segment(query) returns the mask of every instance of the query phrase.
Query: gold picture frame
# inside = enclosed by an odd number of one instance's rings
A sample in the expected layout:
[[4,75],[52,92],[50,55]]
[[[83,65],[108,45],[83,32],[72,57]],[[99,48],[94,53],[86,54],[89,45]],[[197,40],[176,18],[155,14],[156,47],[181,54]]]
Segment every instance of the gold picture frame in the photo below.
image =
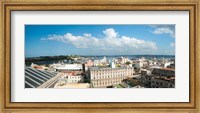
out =
[[[41,0],[37,1],[33,0],[3,0],[0,2],[1,8],[1,30],[0,40],[1,50],[0,57],[1,55],[0,82],[1,87],[0,94],[1,98],[0,103],[0,111],[7,113],[13,112],[11,113],[34,113],[32,112],[41,113],[73,112],[83,112],[87,113],[92,112],[110,112],[126,113],[130,112],[139,113],[166,113],[170,112],[179,113],[199,113],[200,105],[200,101],[199,97],[200,93],[199,86],[200,79],[199,70],[199,63],[200,59],[199,54],[200,43],[198,39],[200,31],[199,26],[199,11],[200,11],[199,7],[200,3],[199,0],[151,0],[147,1],[143,0],[93,0],[95,1],[87,0],[57,0],[56,2],[53,0]],[[102,10],[106,11],[107,10],[129,11],[131,10],[136,11],[140,10],[141,11],[189,11],[190,25],[190,54],[190,102],[158,102],[154,103],[150,102],[136,102],[130,103],[126,102],[122,103],[115,103],[113,102],[105,103],[48,103],[46,102],[42,104],[38,102],[36,103],[30,102],[26,103],[18,102],[15,103],[11,102],[11,63],[11,47],[10,49],[11,41],[11,11],[25,11],[23,10],[51,11],[55,10],[57,11],[72,10],[70,11],[82,10],[86,11],[91,10],[99,11]]]

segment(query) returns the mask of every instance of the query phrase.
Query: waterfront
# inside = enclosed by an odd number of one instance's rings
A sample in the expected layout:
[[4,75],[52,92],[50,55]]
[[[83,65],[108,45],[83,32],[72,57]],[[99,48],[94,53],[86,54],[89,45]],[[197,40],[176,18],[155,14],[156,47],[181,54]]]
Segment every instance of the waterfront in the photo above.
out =
[[[171,59],[175,59],[175,56],[173,55],[78,55],[83,58],[87,58],[93,60],[99,60],[103,58],[104,57],[105,57],[109,60],[113,60],[111,59],[116,58],[125,57],[131,59],[138,59],[144,57],[147,59],[155,59],[153,58],[159,59],[163,59],[164,57],[164,59],[168,58]],[[40,65],[50,65],[48,64],[59,63],[57,62],[61,61],[65,63],[75,63],[71,60],[63,59],[62,60],[44,61],[46,60],[42,61],[28,62],[26,60],[28,59],[32,59],[39,58],[41,57],[27,57],[25,60],[25,61],[26,65],[26,66],[30,66],[32,62],[33,63]],[[64,56],[63,54],[62,56]]]
[[[35,59],[40,59],[39,62],[27,62],[31,64],[26,66],[25,70],[26,74],[25,76],[26,78],[26,85],[25,83],[26,88],[175,88],[175,57],[171,55],[126,55],[92,56],[66,55],[68,56],[62,56],[62,60],[54,61],[46,61],[50,57],[50,58],[54,59],[60,56],[51,56],[41,57],[42,58],[48,58],[42,60],[46,60],[41,62],[41,59],[37,57],[35,58],[29,58],[29,61],[35,61]],[[48,76],[52,74],[54,76]]]
[[175,71],[176,67],[175,54],[175,25],[125,25],[105,25],[100,25],[26,25],[25,30],[25,88],[175,88]]

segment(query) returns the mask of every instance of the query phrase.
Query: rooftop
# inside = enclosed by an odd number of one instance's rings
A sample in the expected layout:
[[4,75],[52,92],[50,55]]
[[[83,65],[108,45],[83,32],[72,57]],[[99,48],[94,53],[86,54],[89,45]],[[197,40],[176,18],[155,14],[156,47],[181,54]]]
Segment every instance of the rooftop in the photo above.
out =
[[171,78],[163,77],[155,77],[155,79],[158,79],[168,81],[175,80],[175,77],[169,77]]
[[82,69],[82,64],[62,64],[58,65],[60,64],[56,64],[55,63],[54,68],[59,69],[73,69],[74,71],[74,69],[78,70]]
[[26,67],[25,70],[25,88],[36,88],[40,86],[47,81],[57,75],[57,72],[51,72],[42,70],[38,70],[30,67]]
[[53,87],[55,88],[89,88],[90,86],[90,84],[88,83],[67,83],[61,86],[57,84]]
[[160,68],[163,70],[168,70],[175,71],[175,69],[171,68]]
[[[94,70],[114,70],[117,69],[115,70],[120,69],[129,69],[126,67],[118,67],[114,68],[108,67],[92,67],[88,70],[96,71]],[[129,68],[130,68],[130,67],[129,66]]]

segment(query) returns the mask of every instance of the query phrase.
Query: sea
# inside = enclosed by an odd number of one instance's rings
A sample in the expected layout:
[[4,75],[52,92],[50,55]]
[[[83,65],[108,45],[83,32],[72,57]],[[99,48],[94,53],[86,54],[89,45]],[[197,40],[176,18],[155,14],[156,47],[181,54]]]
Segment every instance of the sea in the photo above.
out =
[[[93,60],[99,60],[104,58],[105,56],[107,60],[112,60],[114,58],[118,58],[125,57],[131,59],[137,59],[141,58],[150,59],[156,58],[157,59],[164,59],[162,58],[167,59],[175,59],[175,55],[95,55],[97,56],[93,55],[84,55],[80,56],[82,57]],[[60,61],[41,61],[37,62],[32,62],[39,65],[48,65],[50,64],[57,63]],[[68,63],[76,63],[76,62],[64,60],[61,62]],[[26,61],[26,66],[30,66],[32,64],[29,62],[27,63]]]

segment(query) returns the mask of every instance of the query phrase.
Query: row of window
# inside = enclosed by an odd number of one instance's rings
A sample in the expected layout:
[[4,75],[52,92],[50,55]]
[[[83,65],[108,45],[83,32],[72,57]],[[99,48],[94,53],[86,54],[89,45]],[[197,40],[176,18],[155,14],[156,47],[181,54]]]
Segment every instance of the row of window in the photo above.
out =
[[155,88],[159,88],[163,87],[164,88],[173,88],[175,86],[171,84],[163,85],[154,84],[150,87]]
[[147,79],[146,80],[142,80],[142,82],[145,84],[149,84],[152,88],[163,87],[174,87],[174,85],[173,84],[166,81],[151,81]]
[[82,78],[79,76],[69,76],[69,78]]
[[101,80],[103,79],[97,80],[93,80],[90,82],[108,82],[117,81],[121,81],[127,78],[116,78],[114,79],[109,79]]
[[175,73],[175,71],[163,70],[154,70],[153,73],[155,73],[159,74],[160,73],[173,74]]
[[123,74],[130,73],[134,73],[134,71],[127,71],[123,72],[91,72],[91,74],[97,74],[101,75],[108,74]]
[[104,79],[111,78],[122,77],[126,77],[128,75],[113,75],[101,76],[95,75],[91,75],[91,79]]
[[[124,70],[101,70],[95,71],[91,71],[91,73],[94,72],[94,73],[98,73],[101,72],[99,73],[112,72],[127,72],[127,69],[122,69]],[[132,70],[128,69],[128,71],[134,71],[134,69],[130,69]]]
[[106,75],[112,75],[110,76],[115,75],[124,75],[131,74],[131,75],[135,73],[131,72],[128,72],[130,73],[102,73],[104,74],[98,73],[91,73],[91,75],[95,75],[99,76],[103,75],[106,76],[104,75],[108,76]]
[[121,83],[122,80],[117,80],[119,81],[113,81],[105,82],[99,81],[101,82],[95,82],[91,83],[94,84],[92,85],[96,87],[97,86],[108,86],[113,84],[117,84]]

